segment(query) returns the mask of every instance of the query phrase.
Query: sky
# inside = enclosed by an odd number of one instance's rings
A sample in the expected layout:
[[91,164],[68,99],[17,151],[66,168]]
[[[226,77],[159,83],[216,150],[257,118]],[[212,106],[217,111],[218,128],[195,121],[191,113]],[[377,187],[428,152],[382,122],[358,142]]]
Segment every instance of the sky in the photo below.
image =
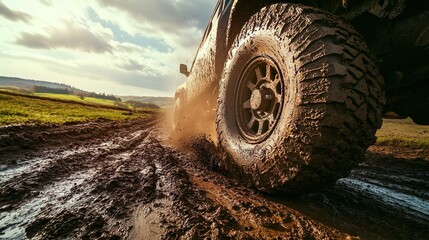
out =
[[16,77],[54,82],[63,83],[85,90],[120,95],[159,96],[173,96],[175,88],[186,80],[178,71],[180,63],[191,64],[217,0],[49,0],[0,0],[0,76]]

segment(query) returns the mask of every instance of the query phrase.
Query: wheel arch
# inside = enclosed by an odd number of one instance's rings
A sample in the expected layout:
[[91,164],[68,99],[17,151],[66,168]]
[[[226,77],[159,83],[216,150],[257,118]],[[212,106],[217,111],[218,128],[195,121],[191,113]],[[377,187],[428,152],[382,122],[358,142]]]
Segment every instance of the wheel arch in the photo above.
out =
[[271,1],[268,3],[265,1],[254,1],[238,0],[234,0],[233,4],[229,18],[226,43],[227,47],[226,49],[230,48],[235,38],[241,30],[244,25],[250,18],[254,14],[261,8],[273,2],[279,2],[277,1]]

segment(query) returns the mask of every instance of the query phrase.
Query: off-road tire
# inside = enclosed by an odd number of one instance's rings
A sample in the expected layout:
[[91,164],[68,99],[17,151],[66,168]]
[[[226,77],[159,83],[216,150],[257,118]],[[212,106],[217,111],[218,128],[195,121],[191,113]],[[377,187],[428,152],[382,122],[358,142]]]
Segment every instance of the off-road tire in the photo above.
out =
[[[375,142],[374,132],[381,126],[381,112],[384,99],[384,94],[382,90],[383,80],[361,36],[346,22],[333,15],[314,8],[295,4],[275,4],[264,8],[254,15],[244,26],[230,49],[220,84],[216,121],[219,144],[226,154],[223,165],[231,173],[263,191],[300,191],[312,189],[347,175],[353,166],[363,158],[367,147]],[[247,64],[260,55],[273,60],[282,75],[284,90],[283,105],[280,116],[270,135],[260,142],[249,142],[238,129],[234,104],[240,78]]]

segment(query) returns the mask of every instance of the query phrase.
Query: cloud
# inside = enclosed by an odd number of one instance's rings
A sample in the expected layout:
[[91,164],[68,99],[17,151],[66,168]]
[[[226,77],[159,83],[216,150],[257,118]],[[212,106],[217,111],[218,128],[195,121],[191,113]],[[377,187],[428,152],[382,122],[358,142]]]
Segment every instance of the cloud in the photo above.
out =
[[104,27],[110,29],[112,32],[115,40],[121,43],[127,42],[141,47],[150,47],[158,51],[163,52],[169,52],[173,49],[168,45],[167,45],[163,39],[147,37],[141,34],[132,35],[122,29],[116,24],[108,20],[102,19],[94,9],[89,7],[87,10],[88,17],[93,23],[98,23]]
[[133,59],[128,59],[128,62],[121,64],[117,64],[117,66],[125,70],[130,71],[138,71],[148,73],[154,73],[155,75],[155,71],[151,68]]
[[[97,0],[99,6],[95,8],[100,15],[100,19],[105,19],[116,25],[133,36],[143,35],[147,38],[158,41],[158,45],[163,42],[170,47],[172,51],[162,51],[162,47],[155,47],[153,50],[168,53],[164,55],[158,54],[156,58],[169,66],[170,75],[177,74],[176,68],[180,63],[192,60],[215,5],[217,0],[161,0],[151,1],[129,0],[125,1],[121,0]],[[105,25],[115,34],[115,29]],[[176,76],[175,78],[182,78],[182,76]],[[116,18],[110,18],[113,14]],[[128,43],[131,40],[127,39]]]
[[[80,62],[77,66],[68,67],[67,71],[74,72],[74,74],[94,80],[98,79],[107,80],[121,84],[125,86],[129,86],[145,88],[160,91],[166,91],[171,82],[170,78],[166,74],[154,75],[153,73],[140,71],[125,71],[121,69],[109,66],[105,66],[94,63],[89,62],[84,64]],[[58,71],[63,73],[63,70]]]
[[12,21],[22,21],[28,23],[30,22],[31,17],[32,16],[28,14],[23,12],[17,11],[13,11],[6,6],[2,3],[0,1],[0,15]]
[[193,27],[200,29],[204,29],[207,23],[213,9],[213,4],[211,1],[203,0],[181,0],[175,1],[167,0],[147,1],[143,2],[139,0],[131,0],[127,1],[117,0],[98,0],[101,6],[116,8],[126,12],[141,23],[151,25],[154,29],[158,28],[165,32],[180,34],[183,29],[187,29]]
[[[135,72],[130,74],[126,72],[107,65],[100,65],[94,64],[94,61],[88,61],[87,63],[75,64],[52,58],[36,56],[30,56],[27,54],[20,56],[5,54],[0,51],[1,64],[0,68],[5,76],[12,76],[30,79],[37,79],[62,83],[70,85],[89,91],[111,93],[121,95],[137,95],[160,96],[172,96],[165,89],[170,85],[160,79],[153,80],[152,77],[146,77],[143,73]],[[25,65],[27,71],[21,71]],[[157,90],[164,83],[164,87],[159,90]],[[145,83],[150,80],[149,84]],[[155,85],[155,87],[149,87]]]
[[47,6],[51,6],[52,5],[52,1],[50,0],[40,0],[41,3]]
[[76,49],[81,50],[86,52],[103,53],[112,51],[112,46],[100,36],[97,36],[90,31],[90,30],[78,25],[71,22],[65,21],[65,25],[63,29],[52,28],[48,30],[48,35],[25,33],[21,33],[21,36],[16,39],[17,44],[32,48],[45,49],[67,48],[72,49]]

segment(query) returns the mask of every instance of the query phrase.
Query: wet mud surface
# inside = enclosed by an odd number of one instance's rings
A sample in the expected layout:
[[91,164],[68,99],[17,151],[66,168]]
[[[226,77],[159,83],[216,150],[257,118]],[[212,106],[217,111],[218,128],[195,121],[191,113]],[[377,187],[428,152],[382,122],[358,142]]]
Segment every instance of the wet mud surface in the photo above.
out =
[[18,126],[0,129],[0,239],[235,239],[427,239],[429,232],[429,150],[419,152],[380,146],[371,147],[367,154],[367,159],[346,178],[341,179],[333,186],[300,196],[266,195],[246,186],[223,172],[217,164],[218,153],[212,142],[200,137],[183,147],[175,147],[170,140],[161,118],[120,122],[104,122],[63,126],[45,126],[41,132],[39,126]]

